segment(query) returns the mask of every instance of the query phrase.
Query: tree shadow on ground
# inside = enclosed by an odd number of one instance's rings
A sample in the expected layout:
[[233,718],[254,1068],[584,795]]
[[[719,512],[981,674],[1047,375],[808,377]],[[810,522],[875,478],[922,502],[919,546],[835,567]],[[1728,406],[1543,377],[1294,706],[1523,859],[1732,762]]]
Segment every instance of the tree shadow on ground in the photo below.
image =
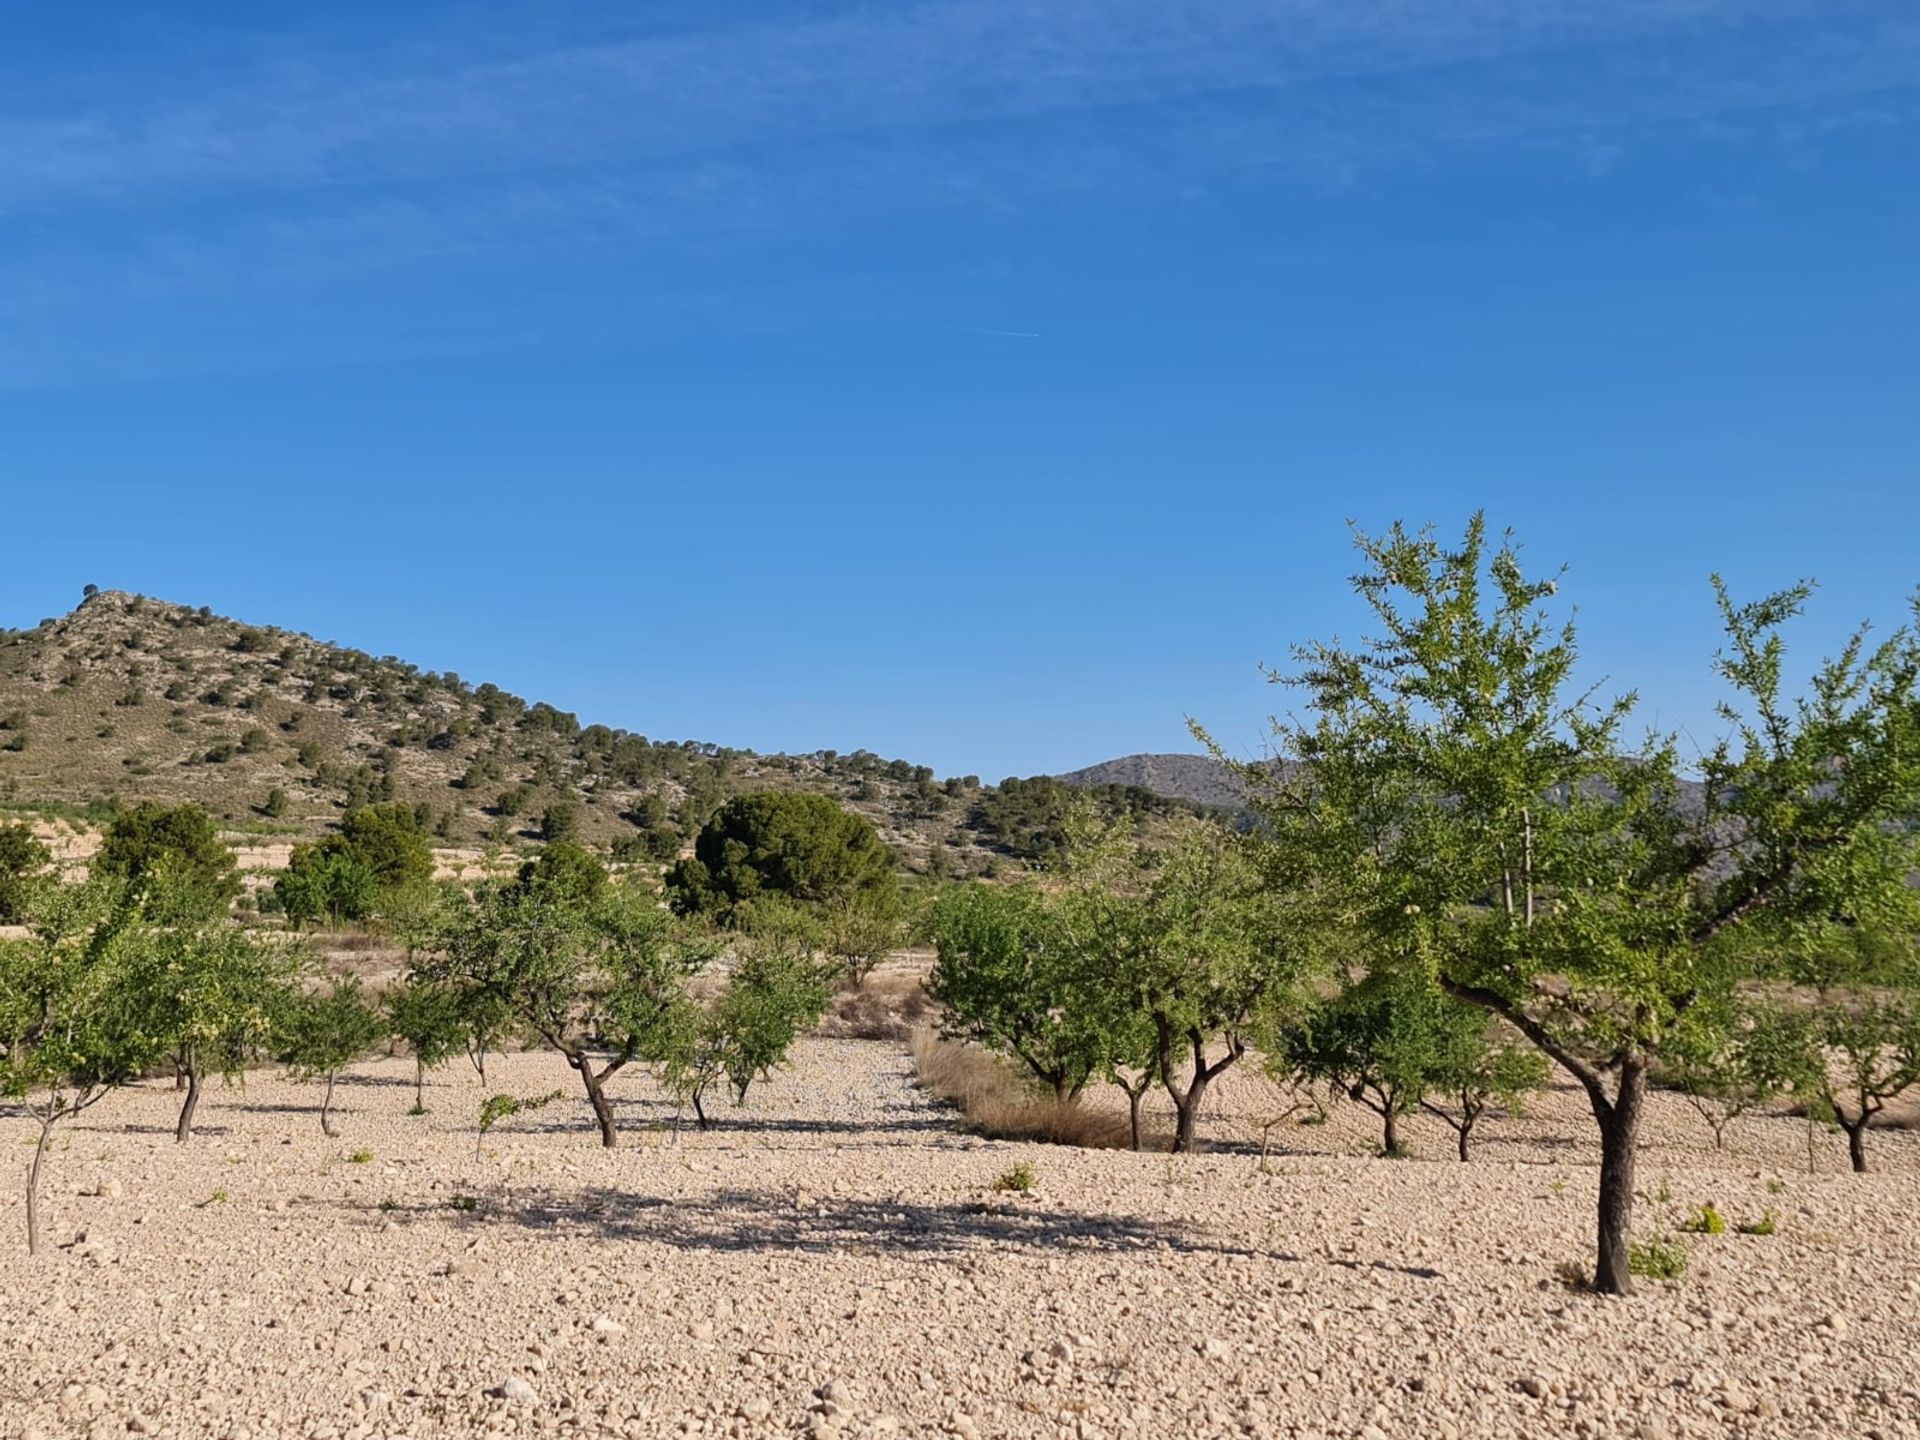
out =
[[1027,1202],[934,1203],[829,1197],[801,1206],[787,1191],[727,1189],[695,1200],[676,1201],[601,1187],[565,1191],[536,1188],[480,1198],[473,1210],[454,1210],[444,1204],[399,1207],[417,1218],[458,1218],[463,1225],[511,1224],[542,1232],[603,1240],[652,1242],[686,1250],[815,1254],[848,1253],[936,1256],[1016,1250],[1100,1252],[1167,1251],[1301,1263],[1301,1256],[1256,1247],[1190,1226],[1130,1216],[1068,1211]]

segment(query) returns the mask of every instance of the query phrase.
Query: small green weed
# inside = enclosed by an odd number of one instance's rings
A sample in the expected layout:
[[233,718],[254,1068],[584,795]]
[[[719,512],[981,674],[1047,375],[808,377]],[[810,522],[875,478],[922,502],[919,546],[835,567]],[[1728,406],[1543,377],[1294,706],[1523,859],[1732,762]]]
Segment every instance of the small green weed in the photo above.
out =
[[1724,1217],[1710,1201],[1702,1205],[1680,1225],[1680,1229],[1686,1233],[1710,1235],[1720,1235],[1727,1231],[1727,1223]]
[[1679,1279],[1686,1271],[1689,1261],[1688,1253],[1684,1245],[1656,1232],[1645,1240],[1629,1244],[1629,1268],[1632,1274],[1643,1278],[1671,1281]]
[[1783,1194],[1787,1187],[1784,1180],[1775,1179],[1767,1182],[1768,1194],[1777,1195]]
[[1738,1233],[1745,1235],[1760,1236],[1769,1236],[1775,1234],[1777,1229],[1777,1218],[1774,1210],[1769,1206],[1764,1211],[1762,1216],[1755,1221],[1740,1223],[1735,1227]]
[[1566,1185],[1564,1178],[1555,1178],[1549,1182],[1548,1190],[1556,1199],[1564,1196]]
[[1037,1183],[1037,1174],[1030,1163],[1021,1162],[1012,1167],[997,1178],[993,1183],[992,1189],[997,1192],[1025,1193],[1034,1189]]
[[1663,1176],[1655,1197],[1658,1203],[1665,1204],[1670,1203],[1672,1197],[1669,1183],[1667,1177]]
[[448,1201],[450,1208],[465,1213],[472,1213],[478,1209],[479,1202],[475,1197],[464,1195],[455,1195]]
[[349,1163],[358,1165],[370,1163],[375,1159],[374,1154],[371,1150],[360,1149],[351,1153],[347,1158]]

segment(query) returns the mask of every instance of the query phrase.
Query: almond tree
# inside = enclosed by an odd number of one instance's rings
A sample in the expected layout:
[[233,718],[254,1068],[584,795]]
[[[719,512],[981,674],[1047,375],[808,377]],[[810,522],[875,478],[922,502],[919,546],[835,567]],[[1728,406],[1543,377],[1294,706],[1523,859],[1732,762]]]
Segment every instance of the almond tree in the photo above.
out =
[[41,1248],[39,1197],[42,1170],[55,1126],[99,1102],[159,1058],[160,1050],[124,998],[130,960],[150,937],[140,915],[142,900],[138,883],[98,877],[79,887],[49,886],[36,893],[30,913],[31,940],[0,942],[0,1094],[19,1101],[39,1126],[25,1190],[27,1238],[30,1255]]
[[1146,1067],[1166,1090],[1175,1110],[1174,1153],[1194,1151],[1203,1099],[1214,1080],[1246,1055],[1252,1033],[1299,1003],[1322,960],[1316,931],[1294,891],[1268,883],[1284,848],[1270,844],[1264,850],[1220,826],[1197,822],[1181,830],[1164,851],[1141,850],[1117,829],[1087,834],[1076,821],[1069,886],[1062,898],[1062,940],[1087,982],[1091,1012],[1104,1036],[1108,1058],[1123,1060],[1113,1042],[1143,1020],[1147,1033]]
[[1016,1059],[1063,1104],[1071,1104],[1108,1058],[1108,1036],[1102,1018],[1106,977],[1083,950],[1070,944],[1058,901],[1033,885],[1003,886],[973,883],[951,889],[934,907],[930,923],[938,954],[926,990],[945,1012],[944,1033]]
[[1319,858],[1318,883],[1383,964],[1425,967],[1452,996],[1498,1014],[1582,1085],[1601,1137],[1594,1288],[1627,1294],[1634,1163],[1649,1074],[1683,1015],[1736,975],[1725,954],[1818,920],[1861,916],[1898,903],[1914,858],[1909,817],[1920,794],[1916,643],[1906,628],[1870,648],[1863,630],[1815,670],[1804,700],[1784,695],[1782,630],[1811,594],[1804,583],[1742,606],[1714,582],[1727,640],[1715,667],[1730,696],[1721,709],[1730,733],[1698,762],[1699,783],[1685,783],[1671,738],[1623,739],[1633,697],[1601,703],[1575,681],[1575,630],[1548,618],[1559,581],[1529,577],[1510,538],[1489,554],[1483,517],[1475,516],[1458,550],[1400,527],[1358,542],[1366,566],[1354,584],[1378,631],[1359,647],[1317,642],[1295,650],[1305,718],[1275,723],[1282,751],[1300,767],[1248,770],[1271,832]]
[[1780,1006],[1761,1034],[1776,1038],[1786,1054],[1790,1084],[1806,1103],[1811,1114],[1840,1128],[1847,1136],[1850,1166],[1856,1174],[1869,1170],[1865,1141],[1867,1129],[1888,1104],[1909,1090],[1920,1088],[1920,935],[1904,919],[1900,929],[1891,933],[1877,925],[1811,927],[1780,960],[1784,978],[1812,989],[1812,1004]]
[[242,1070],[248,1058],[271,1040],[276,1017],[285,1015],[297,959],[294,952],[246,933],[227,922],[188,918],[175,925],[152,928],[127,970],[125,1000],[152,1043],[170,1058],[184,1091],[176,1125],[176,1142],[190,1139],[206,1074],[216,1071],[230,1080]]
[[531,874],[509,884],[482,888],[449,925],[442,953],[423,957],[415,968],[415,979],[448,985],[472,1014],[503,1013],[556,1050],[580,1077],[605,1147],[617,1145],[617,1129],[605,1085],[630,1063],[669,1057],[683,1032],[686,983],[704,961],[705,953],[683,941],[669,916],[649,894],[631,885],[612,885],[595,894],[540,882]]
[[335,978],[326,990],[292,999],[275,1026],[280,1043],[279,1057],[296,1076],[325,1080],[318,1121],[324,1135],[333,1139],[337,1134],[331,1119],[331,1103],[339,1071],[385,1038],[386,1030],[380,1011],[371,1003],[357,977]]

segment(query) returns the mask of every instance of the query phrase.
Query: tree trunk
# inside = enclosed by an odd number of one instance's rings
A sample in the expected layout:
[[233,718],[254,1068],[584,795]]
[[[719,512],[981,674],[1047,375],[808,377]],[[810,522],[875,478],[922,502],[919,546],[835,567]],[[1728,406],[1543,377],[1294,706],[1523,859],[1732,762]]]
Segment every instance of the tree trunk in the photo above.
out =
[[690,1098],[696,1117],[697,1128],[704,1133],[711,1127],[703,1107],[703,1094],[701,1089],[696,1089],[691,1094]]
[[1597,1246],[1594,1289],[1602,1294],[1625,1295],[1633,1293],[1629,1251],[1637,1129],[1643,1108],[1647,1081],[1645,1061],[1636,1056],[1623,1061],[1617,1094],[1610,1103],[1594,1094],[1593,1107],[1601,1131],[1602,1153],[1597,1202]]
[[1207,1084],[1203,1079],[1191,1085],[1185,1095],[1175,1095],[1176,1122],[1175,1133],[1171,1148],[1172,1153],[1192,1153],[1195,1147],[1197,1132],[1197,1112]]
[[179,1114],[176,1129],[176,1143],[184,1143],[191,1137],[196,1109],[201,1093],[201,1077],[197,1067],[189,1066],[182,1069],[186,1082],[186,1092]]
[[37,1255],[40,1250],[40,1234],[38,1204],[39,1187],[44,1157],[49,1145],[54,1116],[50,1115],[42,1120],[40,1132],[30,1167],[26,1190],[26,1219],[29,1255]]
[[420,1114],[425,1112],[424,1101],[424,1065],[420,1057],[416,1054],[416,1093],[414,1107],[414,1114]]
[[335,1072],[328,1071],[320,1114],[320,1124],[324,1135],[333,1139],[337,1133],[332,1125],[330,1116],[331,1102],[335,1080]]
[[1383,1125],[1383,1154],[1390,1159],[1402,1154],[1397,1125],[1399,1113],[1396,1105],[1389,1102],[1382,1107]]
[[1472,1124],[1472,1120],[1466,1120],[1457,1127],[1457,1142],[1458,1158],[1460,1162],[1465,1163],[1470,1160],[1470,1132]]
[[1131,1149],[1138,1153],[1142,1147],[1141,1110],[1144,1094],[1144,1087],[1139,1091],[1128,1090]]
[[1160,1029],[1156,1068],[1176,1110],[1175,1136],[1171,1147],[1172,1153],[1193,1153],[1197,1142],[1197,1116],[1206,1091],[1212,1079],[1236,1061],[1242,1052],[1240,1041],[1228,1036],[1228,1053],[1210,1066],[1206,1058],[1206,1037],[1198,1031],[1188,1031],[1186,1037],[1192,1051],[1192,1072],[1186,1089],[1183,1093],[1174,1082],[1171,1052],[1171,1035],[1160,1021],[1155,1020]]
[[600,1131],[602,1145],[606,1148],[615,1148],[617,1143],[617,1132],[611,1107],[604,1090],[601,1076],[596,1075],[589,1060],[584,1055],[577,1058],[577,1067],[582,1077],[588,1099]]
[[1867,1173],[1869,1168],[1864,1143],[1864,1134],[1870,1115],[1864,1111],[1857,1121],[1849,1122],[1842,1116],[1838,1117],[1839,1123],[1847,1135],[1849,1155],[1852,1171],[1857,1174]]

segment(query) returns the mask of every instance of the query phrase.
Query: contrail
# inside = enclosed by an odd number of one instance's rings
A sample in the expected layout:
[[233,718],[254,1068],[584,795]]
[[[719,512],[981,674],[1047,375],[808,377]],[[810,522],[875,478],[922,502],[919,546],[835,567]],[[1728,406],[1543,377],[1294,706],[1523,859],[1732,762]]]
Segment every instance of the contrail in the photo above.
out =
[[1039,332],[1033,332],[966,326],[959,326],[954,327],[964,332],[982,335],[1012,338],[1035,339],[1043,338]]

